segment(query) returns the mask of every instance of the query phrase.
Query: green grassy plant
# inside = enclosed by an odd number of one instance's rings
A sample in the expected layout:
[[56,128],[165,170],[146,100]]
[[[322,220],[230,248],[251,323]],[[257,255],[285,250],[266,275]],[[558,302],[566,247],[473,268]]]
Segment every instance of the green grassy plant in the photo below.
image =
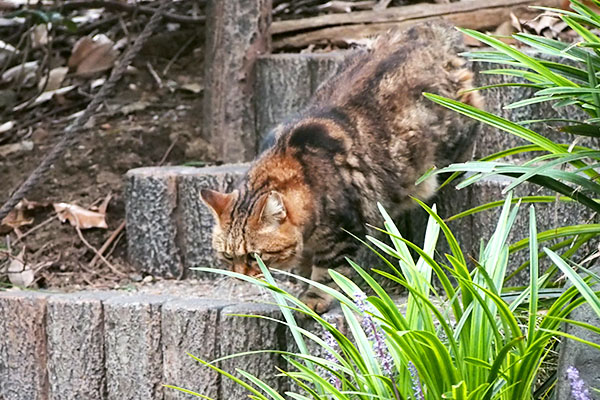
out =
[[[422,249],[403,238],[385,210],[380,207],[385,223],[381,231],[386,234],[391,245],[372,237],[367,237],[373,250],[398,262],[393,264],[382,257],[394,273],[373,270],[407,288],[408,297],[405,307],[400,308],[382,287],[361,267],[349,260],[359,276],[371,287],[373,295],[367,298],[354,282],[333,270],[329,272],[338,286],[337,290],[300,277],[296,277],[329,293],[339,301],[347,328],[345,332],[312,311],[295,297],[277,286],[269,270],[259,261],[265,280],[258,279],[223,270],[198,269],[235,277],[270,290],[282,312],[283,320],[277,322],[289,327],[299,349],[297,353],[272,350],[281,354],[294,369],[278,372],[297,384],[298,391],[280,393],[247,371],[238,370],[236,376],[218,368],[219,361],[240,355],[233,355],[209,362],[197,360],[245,387],[253,399],[432,399],[518,399],[548,398],[552,380],[536,385],[542,363],[552,350],[555,337],[571,311],[587,301],[598,306],[598,296],[589,288],[594,276],[581,276],[549,248],[544,250],[575,285],[548,300],[540,301],[550,277],[538,273],[538,243],[534,208],[530,205],[530,283],[525,291],[508,297],[502,290],[509,257],[508,235],[521,203],[513,204],[509,192],[494,232],[471,272],[455,236],[433,208],[420,204],[430,215]],[[295,321],[299,312],[317,322],[324,329],[322,334],[306,331]],[[441,263],[433,258],[440,233],[449,241],[451,251]],[[310,354],[307,341],[315,342],[322,350],[319,354]],[[439,279],[441,290],[437,290],[431,283],[434,276]],[[410,248],[418,254],[418,260],[413,258]],[[599,333],[599,328],[587,327]]]
[[[432,94],[425,94],[429,99],[453,110],[525,140],[532,144],[502,151],[484,158],[480,161],[451,166],[445,172],[467,171],[473,174],[459,185],[467,186],[480,179],[502,174],[516,179],[506,188],[506,192],[526,180],[546,187],[564,196],[575,200],[597,212],[600,208],[596,199],[600,196],[599,176],[597,171],[600,153],[595,149],[584,146],[558,144],[526,127],[532,122],[541,122],[559,125],[560,130],[580,136],[600,137],[600,87],[597,80],[600,70],[600,38],[596,33],[600,26],[600,15],[578,0],[570,0],[571,11],[542,7],[536,7],[558,16],[580,36],[574,43],[564,43],[560,41],[526,33],[518,33],[511,36],[527,48],[533,48],[537,53],[519,49],[504,43],[495,36],[461,28],[462,32],[489,46],[494,50],[465,53],[467,57],[475,61],[499,64],[505,67],[487,70],[480,73],[522,78],[521,82],[505,83],[477,88],[480,90],[510,86],[534,88],[534,95],[505,106],[508,110],[542,102],[552,102],[555,108],[575,106],[584,111],[588,117],[582,120],[548,118],[532,121],[513,122],[467,105]],[[515,154],[529,158],[528,162],[518,165],[497,161]],[[592,0],[599,7],[600,1]],[[456,177],[456,172],[450,180]]]
[[[461,174],[467,173],[457,187],[462,188],[484,179],[499,175],[511,178],[512,182],[504,189],[504,194],[526,181],[556,192],[556,196],[530,196],[512,201],[535,202],[575,201],[597,214],[600,210],[600,177],[598,173],[600,153],[597,149],[579,145],[577,136],[600,137],[600,87],[598,83],[600,71],[600,36],[596,35],[600,27],[600,15],[580,1],[571,0],[571,10],[538,7],[559,17],[580,36],[574,43],[564,43],[560,41],[526,33],[518,33],[511,36],[526,47],[517,47],[506,44],[494,36],[467,29],[460,30],[494,49],[464,54],[474,61],[500,64],[501,68],[486,70],[481,73],[518,77],[522,81],[487,86],[477,89],[481,90],[511,86],[533,88],[533,96],[505,106],[508,110],[542,102],[551,102],[554,109],[569,106],[581,108],[588,117],[580,120],[548,118],[531,121],[511,121],[450,99],[427,93],[426,97],[441,105],[512,135],[525,140],[530,144],[504,150],[475,161],[454,165],[438,170],[432,170],[420,179],[424,180],[433,174],[452,172],[452,176],[443,184],[449,184]],[[555,240],[552,250],[566,249],[561,257],[566,260],[573,256],[579,248],[600,234],[600,225],[583,222],[579,225],[558,227],[538,235],[538,241]],[[575,135],[576,139],[570,145],[557,143],[527,127],[534,122],[555,124],[561,131]],[[496,201],[466,210],[450,218],[450,220],[463,217],[501,205],[503,201]],[[527,247],[528,239],[524,239],[508,248],[511,253]],[[526,161],[517,165],[505,159],[516,154]],[[517,273],[528,266],[527,262],[514,272]],[[540,257],[547,257],[546,252],[541,252]],[[593,0],[593,4],[600,5],[600,1]],[[534,48],[533,52],[524,48]]]

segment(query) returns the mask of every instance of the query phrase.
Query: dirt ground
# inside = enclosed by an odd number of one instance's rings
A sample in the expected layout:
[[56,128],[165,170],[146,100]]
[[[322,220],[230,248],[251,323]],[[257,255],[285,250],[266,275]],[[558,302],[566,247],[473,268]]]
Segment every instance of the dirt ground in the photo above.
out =
[[[97,288],[123,287],[144,277],[132,271],[126,260],[126,231],[117,231],[124,220],[123,175],[131,168],[158,165],[204,164],[217,162],[210,147],[201,137],[202,93],[202,34],[192,29],[179,29],[172,34],[164,29],[148,43],[114,93],[94,117],[74,148],[69,149],[38,186],[26,197],[27,201],[42,203],[26,213],[29,223],[14,229],[5,225],[0,228],[0,269],[17,258],[34,271],[34,282],[31,286],[41,288],[76,288],[90,285]],[[7,134],[0,134],[0,146],[18,143],[33,143],[20,150],[5,154],[0,151],[1,203],[19,186],[60,138],[75,113],[84,109],[93,91],[90,87],[92,80],[108,76],[108,71],[85,79],[71,78],[77,89],[44,104],[18,112],[0,106],[0,124],[11,119],[17,126]],[[87,208],[97,206],[110,195],[106,216],[107,228],[80,229],[81,236],[73,226],[59,221],[51,203],[60,202],[74,204]],[[21,102],[35,94],[35,87],[18,90],[10,85],[0,84],[0,96],[17,92],[12,104]],[[116,237],[104,254],[111,265],[94,259],[95,253],[111,236]],[[55,65],[64,65],[68,54],[58,53],[53,60]],[[0,274],[0,284],[11,285],[5,275]],[[66,37],[65,50],[77,38]],[[157,70],[159,79],[152,77]]]
[[[168,12],[187,17],[188,22],[163,21],[155,34],[149,40],[115,90],[80,135],[77,145],[69,149],[43,180],[26,198],[32,209],[25,210],[15,224],[0,224],[0,287],[15,284],[15,279],[9,279],[7,272],[27,270],[27,274],[16,273],[17,280],[32,281],[29,286],[40,288],[76,288],[87,286],[103,289],[125,287],[136,282],[152,280],[133,271],[127,262],[124,223],[123,175],[131,168],[161,165],[205,165],[219,162],[213,150],[201,135],[204,24],[188,23],[190,18],[202,18],[205,0],[170,2]],[[5,202],[59,140],[65,129],[86,106],[108,76],[110,67],[142,30],[149,19],[148,13],[120,12],[114,10],[72,9],[56,16],[58,2],[47,2],[45,7],[25,8],[23,0],[0,1],[0,182],[0,204]],[[96,73],[79,74],[80,64],[71,65],[77,42],[84,37],[95,38],[99,35],[105,37],[116,51],[107,62],[109,67]],[[96,212],[107,198],[106,227],[79,230],[58,220],[53,204],[65,203]],[[343,12],[324,0],[273,0],[274,20],[320,15],[324,12]],[[40,86],[50,70],[69,65],[69,70],[59,87],[74,86],[68,92],[54,95],[50,101],[35,104],[46,85]],[[4,78],[11,68],[33,61],[40,63],[31,75],[19,75],[12,80]],[[518,25],[534,31],[552,28],[554,23],[533,20],[534,26]],[[380,2],[392,6],[420,3],[426,0],[395,0]],[[311,46],[296,51],[332,51],[332,47]],[[95,256],[98,249],[104,252],[106,263]],[[46,20],[52,20],[52,29],[44,31],[40,26],[49,26]],[[68,24],[76,21],[79,29],[71,31]],[[504,24],[497,28],[498,34],[506,34]],[[16,8],[2,8],[11,3],[20,5]],[[17,49],[12,54],[7,45]]]

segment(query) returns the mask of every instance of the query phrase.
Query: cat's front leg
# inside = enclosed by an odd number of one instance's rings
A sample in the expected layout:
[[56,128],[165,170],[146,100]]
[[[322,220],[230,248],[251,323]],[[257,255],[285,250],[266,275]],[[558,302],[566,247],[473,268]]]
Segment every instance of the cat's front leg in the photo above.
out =
[[[309,287],[301,294],[300,299],[301,301],[318,314],[322,314],[329,310],[335,300],[334,298],[323,291],[309,284]],[[327,268],[314,265],[311,272],[310,279],[313,281],[332,287],[336,286],[329,273]]]
[[[335,301],[336,301],[334,297],[326,293],[322,290],[311,285],[301,294],[300,299],[302,301],[310,308],[319,314],[324,313],[330,309]],[[339,288],[329,273],[329,268],[316,265],[313,265],[310,277],[311,280],[330,287],[336,290],[339,290]],[[342,260],[342,265],[334,266],[335,271],[349,278],[354,277],[354,270]]]

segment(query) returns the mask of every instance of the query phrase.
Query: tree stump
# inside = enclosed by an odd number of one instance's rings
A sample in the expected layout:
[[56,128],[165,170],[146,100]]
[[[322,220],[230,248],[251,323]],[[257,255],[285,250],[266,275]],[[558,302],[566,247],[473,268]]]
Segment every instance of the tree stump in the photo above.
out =
[[48,398],[48,382],[45,317],[46,301],[46,295],[34,292],[30,292],[23,294],[19,292],[0,292],[0,400],[44,400]]
[[252,107],[254,69],[256,60],[259,55],[267,52],[270,47],[270,35],[268,31],[271,20],[271,0],[251,0],[237,1],[209,0],[206,12],[204,119],[204,136],[214,146],[222,160],[226,162],[239,162],[252,160],[256,153],[255,119]]
[[254,105],[256,116],[256,132],[259,142],[277,125],[293,117],[303,110],[311,99],[312,95],[320,85],[339,69],[351,52],[342,51],[320,54],[273,54],[261,56],[257,59],[255,90],[256,95]]
[[227,192],[231,191],[245,174],[248,166],[243,164],[237,164],[214,167],[199,168],[185,167],[149,167],[130,170],[126,176],[126,220],[128,243],[128,256],[131,263],[141,272],[157,276],[181,278],[187,275],[195,275],[188,269],[195,266],[214,267],[219,265],[211,245],[212,230],[214,219],[211,211],[205,206],[200,197],[200,190],[206,188]]
[[48,297],[47,306],[47,331],[48,365],[51,399],[102,399],[106,390],[105,363],[103,326],[104,322],[103,301],[109,298],[111,294],[107,292],[94,293],[90,292],[68,294],[59,294]]

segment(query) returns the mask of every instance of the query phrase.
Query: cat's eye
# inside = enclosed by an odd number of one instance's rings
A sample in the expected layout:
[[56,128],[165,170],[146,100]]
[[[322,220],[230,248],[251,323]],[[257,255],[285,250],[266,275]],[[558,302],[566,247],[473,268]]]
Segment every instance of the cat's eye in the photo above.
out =
[[222,255],[226,260],[231,260],[233,259],[233,255],[232,254],[227,252],[223,252]]

